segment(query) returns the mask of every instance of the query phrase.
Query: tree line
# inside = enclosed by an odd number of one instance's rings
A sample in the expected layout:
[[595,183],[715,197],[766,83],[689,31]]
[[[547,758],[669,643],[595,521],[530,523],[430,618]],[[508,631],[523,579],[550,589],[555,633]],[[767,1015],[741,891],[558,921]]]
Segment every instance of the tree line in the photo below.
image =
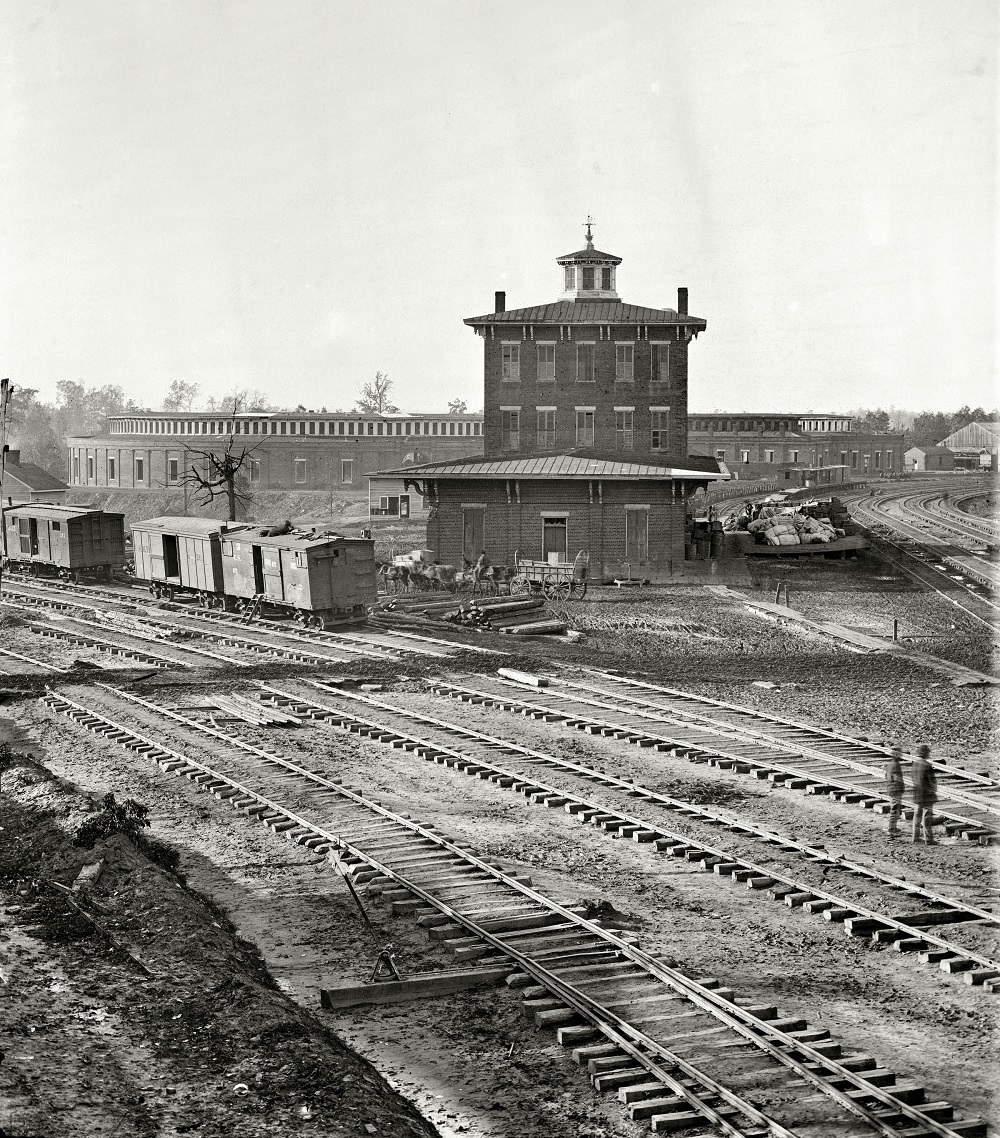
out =
[[924,411],[914,412],[893,408],[859,409],[852,413],[852,428],[858,431],[875,433],[896,432],[906,434],[906,447],[936,445],[949,435],[971,422],[1000,422],[1000,409],[987,410],[980,406],[974,408],[964,405],[952,413]]
[[[65,437],[95,435],[106,432],[108,418],[133,412],[144,413],[154,410],[173,412],[203,410],[209,414],[228,415],[255,412],[308,412],[302,403],[293,407],[275,404],[263,391],[238,387],[218,397],[210,397],[198,403],[199,385],[179,380],[171,381],[158,410],[137,402],[119,385],[88,386],[82,382],[65,380],[57,383],[55,401],[42,401],[37,389],[14,385],[8,413],[8,438],[11,449],[20,449],[22,461],[36,464],[55,476],[68,480]],[[347,414],[353,411],[370,414],[394,414],[400,409],[391,401],[393,382],[385,373],[376,372],[374,379],[363,386],[353,407],[319,408],[320,413]],[[455,398],[448,403],[449,413],[465,413],[468,409],[466,401]]]

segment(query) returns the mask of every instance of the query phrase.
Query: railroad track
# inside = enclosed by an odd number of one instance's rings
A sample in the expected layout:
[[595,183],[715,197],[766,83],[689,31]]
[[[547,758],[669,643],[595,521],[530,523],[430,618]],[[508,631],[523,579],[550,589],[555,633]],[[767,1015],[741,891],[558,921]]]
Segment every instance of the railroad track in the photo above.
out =
[[[623,696],[607,690],[582,695],[571,681],[559,681],[560,691],[550,687],[525,699],[525,688],[501,680],[494,691],[437,683],[434,687],[444,694],[449,686],[458,697],[486,703],[498,709],[522,714],[582,731],[620,739],[639,746],[652,747],[698,763],[746,774],[810,794],[828,795],[834,800],[886,814],[890,804],[884,794],[884,773],[854,761],[846,755],[776,738],[758,727],[752,729],[723,722],[712,723],[708,715],[696,717],[646,699]],[[943,790],[934,811],[949,833],[984,845],[1000,841],[1000,808],[995,799],[997,785],[988,780],[993,799],[954,789]],[[661,692],[669,690],[624,679],[622,683]],[[912,817],[912,805],[903,804],[906,817]],[[508,694],[515,687],[520,695]]]
[[[986,932],[996,942],[1000,917],[982,907],[771,831],[737,816],[662,794],[634,780],[506,740],[377,697],[331,688],[320,681],[303,681],[349,707],[319,703],[312,697],[262,683],[262,700],[297,717],[320,721],[398,748],[404,748],[524,795],[533,804],[562,809],[579,821],[687,861],[787,906],[844,926],[847,935],[891,945],[949,973],[965,973],[967,982],[1000,991],[1000,962],[970,945],[961,946],[933,931],[948,926]],[[673,822],[695,823],[755,841],[766,850],[767,866],[691,833],[690,825],[682,834],[665,825],[662,818],[641,817],[620,803],[596,802],[580,794],[574,785],[582,780],[608,788],[668,814]],[[533,778],[541,767],[570,776],[569,784],[552,785]],[[871,909],[870,892],[876,887],[884,891],[883,910]],[[432,690],[454,696],[458,689],[433,681]],[[849,896],[835,893],[831,874],[853,893]],[[790,865],[775,867],[775,854],[790,855]],[[417,723],[422,735],[400,726],[399,719]],[[497,765],[498,758],[522,764],[517,769]],[[369,714],[361,715],[356,708],[360,704]],[[803,879],[803,861],[809,872]]]
[[[225,748],[208,763],[185,755],[65,695],[50,692],[45,703],[82,726],[153,761],[307,847],[327,853],[355,886],[362,885],[398,914],[409,914],[458,959],[506,964],[513,970],[507,980],[539,1027],[554,1029],[599,1090],[616,1092],[636,1119],[647,1121],[654,1132],[710,1128],[734,1138],[820,1138],[835,1133],[845,1138],[871,1135],[985,1138],[988,1127],[979,1119],[958,1119],[950,1102],[927,1102],[925,1088],[898,1076],[865,1053],[849,1052],[825,1029],[782,1014],[779,1008],[749,1003],[714,978],[694,979],[643,950],[631,937],[609,930],[443,835],[273,751],[254,746],[191,720],[185,726],[214,736]],[[129,694],[104,688],[108,696],[140,705],[155,719],[165,710]]]
[[[626,676],[589,669],[582,669],[592,678],[586,682],[560,676],[552,681],[567,690],[621,698],[621,693],[626,693],[625,702],[656,712],[663,710],[692,719],[739,730],[751,737],[787,748],[793,753],[814,756],[822,760],[841,762],[859,771],[883,777],[881,766],[891,753],[889,748],[838,732],[767,712]],[[958,797],[965,793],[984,795],[1000,815],[1000,782],[986,775],[967,771],[939,760],[929,760],[937,773],[940,790],[953,790]]]
[[982,535],[976,536],[943,522],[938,516],[920,507],[920,522],[912,522],[891,513],[888,505],[902,498],[902,510],[910,502],[910,511],[914,512],[913,501],[934,501],[935,495],[914,495],[909,492],[873,498],[858,498],[850,503],[851,515],[868,525],[873,534],[936,574],[945,577],[954,585],[959,585],[972,594],[992,612],[1000,611],[1000,606],[989,594],[996,590],[998,573],[992,563],[968,549],[956,550],[953,544],[928,532],[932,525],[966,541],[982,541]]
[[[353,659],[376,659],[396,661],[407,655],[445,658],[461,650],[492,654],[491,649],[461,644],[440,637],[400,630],[380,628],[354,632],[285,627],[285,621],[267,620],[245,624],[239,615],[183,603],[157,601],[157,618],[142,617],[150,627],[162,629],[172,623],[190,631],[200,631],[207,639],[260,654],[308,663],[348,663]],[[100,611],[102,606],[133,608],[149,602],[147,597],[130,592],[78,586],[54,579],[39,580],[28,575],[16,575],[16,584],[4,588],[23,597],[34,597],[40,603],[59,609],[87,607]]]

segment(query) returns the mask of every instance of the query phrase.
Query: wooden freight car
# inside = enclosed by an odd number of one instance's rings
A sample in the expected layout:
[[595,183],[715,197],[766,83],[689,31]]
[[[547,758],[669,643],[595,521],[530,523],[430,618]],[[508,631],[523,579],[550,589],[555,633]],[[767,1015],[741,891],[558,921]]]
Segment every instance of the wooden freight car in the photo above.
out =
[[77,581],[82,577],[95,576],[110,580],[114,569],[123,566],[125,559],[125,538],[124,515],[84,506],[26,503],[3,509],[4,558],[10,566],[37,574],[52,575]]
[[314,531],[273,532],[271,528],[246,527],[227,531],[223,536],[222,553],[226,596],[238,598],[238,608],[255,614],[267,605],[294,611],[295,618],[301,623],[320,627],[365,621],[368,607],[375,599],[377,582],[373,540],[353,539],[330,533],[316,535]]
[[319,626],[359,622],[366,618],[368,605],[375,601],[376,577],[373,541],[310,531],[248,525],[201,518],[160,517],[132,525],[136,577],[147,582],[154,596],[171,599],[178,593],[195,594],[202,604],[258,615],[266,606],[292,612],[300,623]]
[[155,597],[171,599],[179,592],[195,593],[202,603],[210,607],[221,607],[223,603],[224,581],[222,567],[221,540],[228,523],[215,519],[163,516],[132,524],[135,577],[148,583],[150,591]]

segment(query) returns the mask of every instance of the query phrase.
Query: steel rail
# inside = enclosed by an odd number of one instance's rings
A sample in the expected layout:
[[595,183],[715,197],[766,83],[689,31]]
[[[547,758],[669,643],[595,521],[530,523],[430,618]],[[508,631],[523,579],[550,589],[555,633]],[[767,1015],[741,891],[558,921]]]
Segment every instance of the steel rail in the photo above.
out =
[[[617,1025],[629,1026],[589,998],[564,984],[554,973],[487,930],[428,891],[337,832],[321,826],[227,774],[151,740],[137,732],[103,716],[64,695],[52,694],[50,707],[61,702],[81,712],[87,718],[102,721],[116,733],[129,736],[178,765],[199,771],[213,781],[230,786],[235,792],[280,815],[328,842],[333,849],[347,852],[380,871],[515,962],[536,979],[557,989],[561,988],[579,1010],[593,1009],[592,1021],[596,1029],[627,1051],[650,1072],[702,1114],[735,1138],[745,1138],[745,1132],[731,1126],[716,1110],[639,1050],[632,1039],[637,1039],[706,1087],[710,1097],[721,1098],[747,1117],[758,1121],[777,1138],[795,1138],[794,1132],[787,1130],[692,1065],[630,1027],[628,1037],[615,1038]],[[430,829],[401,816],[339,784],[275,756],[264,754],[260,755],[388,820],[394,828],[400,827],[447,852],[542,906],[576,923],[618,952],[629,943],[538,893]],[[860,1109],[849,1099],[846,1104],[856,1114]],[[710,1000],[707,1008],[711,1013],[718,1005]],[[708,991],[694,984],[694,992]],[[156,705],[147,705],[156,710],[166,711]],[[114,694],[124,694],[109,687]]]
[[[820,728],[785,717],[623,676],[617,676],[585,668],[584,670],[618,684],[637,687],[661,693],[671,698],[702,703],[765,723],[776,723],[788,728],[889,758],[892,748],[872,744],[825,728]],[[706,714],[682,708],[666,708],[652,701],[623,696],[599,687],[559,677],[554,682],[568,689],[577,689],[643,704],[649,710],[704,720],[708,725],[718,726],[721,722]],[[767,741],[781,748],[823,761],[833,762],[876,777],[884,777],[884,771],[849,758],[802,746],[779,736],[766,736]],[[945,778],[971,782],[1000,792],[1000,781],[987,776],[959,770],[939,760],[930,760],[930,764]],[[988,807],[976,797],[949,788],[949,793],[959,800],[968,800],[968,804],[1000,812],[1000,805]],[[752,736],[752,730],[727,720],[723,722],[726,728]],[[524,687],[504,680],[505,686]],[[912,762],[912,758],[904,755],[904,761]]]
[[[588,932],[705,1011],[761,1051],[886,1138],[896,1138],[897,1129],[832,1082],[851,1085],[864,1099],[875,1101],[942,1138],[960,1134],[845,1067],[814,1047],[727,1001],[604,928],[576,914],[430,830],[301,767],[298,772],[313,781],[326,782],[329,789],[427,840]],[[338,847],[345,848],[385,873],[409,891],[456,921],[570,1003],[572,1008],[618,1046],[625,1043],[628,1054],[658,1080],[665,1075],[668,1088],[674,1078],[646,1053],[651,1052],[697,1081],[745,1117],[761,1122],[775,1138],[794,1138],[794,1134],[693,1065],[610,1012],[536,961],[439,899],[435,895],[352,844],[212,768],[136,735],[146,745],[172,755],[178,761],[263,803]],[[734,1127],[717,1111],[677,1080],[676,1089],[697,1111],[736,1138],[745,1138],[746,1131]],[[62,696],[52,696],[96,720],[102,719],[83,705]],[[105,719],[115,730],[135,735],[131,730]],[[609,1028],[619,1030],[630,1038],[617,1040]]]
[[[568,725],[588,732],[593,728],[603,733],[648,739],[651,745],[660,745],[682,751],[688,756],[712,756],[723,759],[738,767],[776,772],[801,782],[804,787],[826,788],[839,794],[854,795],[867,805],[888,801],[884,793],[846,781],[841,777],[830,777],[827,772],[818,773],[771,757],[753,757],[741,751],[734,751],[700,741],[691,741],[664,732],[642,729],[631,725],[584,715],[567,713],[566,709],[537,702],[510,698],[508,702],[519,707],[524,714],[558,717]],[[979,836],[992,833],[981,819],[967,818],[936,806],[935,813],[948,819],[956,828]],[[505,697],[494,693],[480,692],[484,696],[502,703]],[[725,738],[725,731],[708,732]],[[681,723],[680,727],[695,730],[692,726]],[[559,699],[573,699],[553,693]],[[830,765],[837,765],[831,760],[824,760]]]
[[[564,810],[581,818],[600,815],[615,822],[615,833],[629,827],[662,852],[660,842],[683,846],[681,853],[700,849],[704,869],[735,878],[737,871],[750,873],[759,881],[769,881],[768,889],[779,883],[795,893],[828,903],[827,910],[812,909],[844,924],[850,935],[855,935],[851,922],[858,919],[877,922],[884,932],[893,929],[909,940],[925,942],[957,959],[941,962],[942,971],[954,971],[944,964],[979,964],[981,972],[976,981],[1000,975],[1000,962],[906,922],[906,916],[893,917],[816,886],[804,882],[698,839],[672,831],[641,817],[533,779],[527,782],[522,774],[452,747],[320,704],[311,704],[299,696],[265,683],[259,687],[288,702],[306,716],[318,711],[329,717],[352,721],[380,735],[409,743],[413,749],[446,754],[477,766],[476,777],[489,770],[491,779],[504,779],[526,796],[558,799],[565,803]],[[317,681],[305,681],[336,695],[438,726],[493,746],[521,754],[530,760],[561,769],[697,819],[698,815],[781,848],[794,849],[816,864],[832,866],[974,917],[959,924],[1000,924],[998,915],[960,900],[830,854],[784,836],[665,795],[628,780],[429,716],[352,693],[333,691]]]
[[10,657],[43,669],[58,673],[68,674],[69,669],[58,666],[45,661],[39,660],[11,649],[4,647],[0,647],[0,654]]

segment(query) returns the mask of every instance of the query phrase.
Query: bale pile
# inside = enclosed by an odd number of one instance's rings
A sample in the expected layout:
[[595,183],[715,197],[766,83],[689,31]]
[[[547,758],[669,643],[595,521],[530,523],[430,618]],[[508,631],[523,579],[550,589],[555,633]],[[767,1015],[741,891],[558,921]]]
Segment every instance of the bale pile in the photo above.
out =
[[827,543],[839,536],[843,536],[843,531],[838,532],[829,522],[797,513],[781,513],[766,518],[762,516],[748,525],[748,532],[752,533],[759,544],[767,544],[775,546],[793,546],[803,544]]

